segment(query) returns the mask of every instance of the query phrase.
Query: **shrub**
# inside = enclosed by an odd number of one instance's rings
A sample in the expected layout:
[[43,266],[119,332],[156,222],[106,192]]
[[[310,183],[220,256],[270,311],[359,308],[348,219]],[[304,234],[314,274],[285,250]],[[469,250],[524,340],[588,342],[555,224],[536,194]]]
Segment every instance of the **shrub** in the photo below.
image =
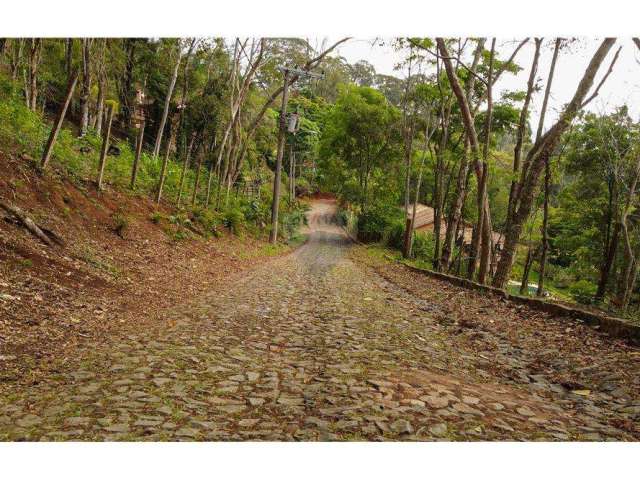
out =
[[117,212],[113,215],[114,225],[113,230],[119,237],[123,238],[130,225],[129,218],[122,212]]
[[282,232],[286,238],[292,237],[300,226],[306,222],[306,217],[303,210],[297,209],[290,212],[285,213],[281,218]]
[[404,245],[405,225],[401,221],[395,220],[385,229],[384,235],[385,243],[390,247],[402,250]]
[[590,282],[586,280],[578,280],[569,287],[569,292],[574,299],[579,303],[588,304],[593,303],[596,290],[596,286]]
[[238,234],[245,223],[246,219],[243,212],[240,208],[234,206],[226,209],[223,213],[222,217],[222,221],[223,225],[227,228],[234,234]]
[[160,223],[163,217],[163,215],[159,212],[155,212],[150,216],[150,220],[156,225]]
[[429,232],[427,233],[415,232],[413,242],[412,252],[415,258],[422,260],[429,261],[433,258],[434,242],[433,233]]
[[566,288],[570,287],[573,282],[575,282],[575,276],[567,269],[561,268],[557,268],[555,272],[550,273],[549,275],[552,279],[554,284],[559,288]]
[[402,211],[399,207],[384,205],[376,205],[359,215],[357,225],[359,239],[364,242],[380,242],[385,237],[385,233],[389,234],[392,224],[396,221],[402,221],[403,217]]
[[212,210],[198,207],[193,210],[193,221],[201,225],[207,233],[212,233],[216,236],[218,233],[219,218]]

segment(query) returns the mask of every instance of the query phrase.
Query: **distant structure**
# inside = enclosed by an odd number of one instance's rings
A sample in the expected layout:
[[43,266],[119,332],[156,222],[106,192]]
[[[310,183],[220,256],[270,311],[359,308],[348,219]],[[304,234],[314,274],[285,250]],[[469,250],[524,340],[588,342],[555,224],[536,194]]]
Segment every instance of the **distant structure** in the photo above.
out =
[[[433,208],[427,205],[418,203],[416,207],[416,214],[414,230],[418,232],[430,232],[434,231],[435,225],[435,212]],[[471,244],[472,240],[473,225],[465,221],[461,226],[461,231],[459,236],[456,240],[457,245],[461,243],[461,236],[465,244]],[[503,241],[503,235],[497,232],[493,232],[493,242],[499,252]],[[444,239],[446,232],[446,221],[442,220],[440,231],[440,236]],[[413,214],[413,205],[410,205],[407,220],[407,225],[411,221]]]

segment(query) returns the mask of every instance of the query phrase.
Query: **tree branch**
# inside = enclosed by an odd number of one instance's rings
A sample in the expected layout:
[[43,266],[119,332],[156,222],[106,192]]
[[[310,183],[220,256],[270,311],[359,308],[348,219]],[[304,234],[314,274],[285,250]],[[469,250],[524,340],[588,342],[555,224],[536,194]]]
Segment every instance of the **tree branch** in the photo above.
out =
[[594,99],[598,96],[600,89],[607,79],[612,72],[615,64],[619,56],[622,46],[620,46],[616,52],[613,58],[608,70],[605,74],[596,88],[593,94],[586,100],[581,104],[581,108],[583,108]]

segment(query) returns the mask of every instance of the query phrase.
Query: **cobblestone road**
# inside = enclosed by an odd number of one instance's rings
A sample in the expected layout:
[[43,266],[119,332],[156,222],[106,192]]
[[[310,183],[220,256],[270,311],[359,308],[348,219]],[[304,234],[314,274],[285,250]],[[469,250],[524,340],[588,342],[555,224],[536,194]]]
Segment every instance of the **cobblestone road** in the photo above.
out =
[[[333,205],[328,203],[316,203],[310,217],[310,240],[293,254],[266,263],[220,287],[208,297],[194,301],[191,307],[169,312],[167,321],[157,328],[92,346],[80,355],[73,371],[60,371],[45,383],[8,392],[0,401],[0,440],[498,440],[634,439],[635,434],[608,421],[613,414],[620,422],[636,420],[640,407],[630,401],[623,405],[628,411],[609,412],[588,403],[579,408],[567,408],[566,393],[511,383],[478,375],[472,355],[453,347],[446,330],[432,318],[425,303],[349,257],[350,242],[332,222]],[[582,400],[579,395],[570,394],[574,403]]]

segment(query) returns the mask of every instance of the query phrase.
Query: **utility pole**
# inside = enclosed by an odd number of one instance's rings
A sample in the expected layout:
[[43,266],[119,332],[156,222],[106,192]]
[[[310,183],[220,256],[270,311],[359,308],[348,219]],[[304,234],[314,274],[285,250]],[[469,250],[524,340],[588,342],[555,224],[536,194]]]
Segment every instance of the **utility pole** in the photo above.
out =
[[280,192],[282,162],[285,145],[285,136],[287,128],[287,121],[286,112],[288,100],[288,90],[291,74],[295,75],[299,78],[305,77],[322,78],[323,75],[296,68],[280,67],[284,75],[281,112],[280,113],[278,138],[276,164],[274,178],[272,208],[270,239],[270,243],[277,244],[279,200]]

